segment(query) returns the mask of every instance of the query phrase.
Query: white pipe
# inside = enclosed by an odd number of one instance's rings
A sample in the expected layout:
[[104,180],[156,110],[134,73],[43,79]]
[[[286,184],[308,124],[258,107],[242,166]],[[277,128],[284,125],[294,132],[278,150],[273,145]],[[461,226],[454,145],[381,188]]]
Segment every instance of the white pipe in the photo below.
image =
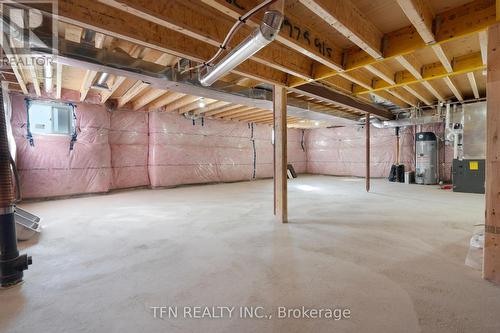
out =
[[44,69],[44,88],[46,93],[51,93],[53,88],[53,68],[51,59],[46,58],[45,60]]

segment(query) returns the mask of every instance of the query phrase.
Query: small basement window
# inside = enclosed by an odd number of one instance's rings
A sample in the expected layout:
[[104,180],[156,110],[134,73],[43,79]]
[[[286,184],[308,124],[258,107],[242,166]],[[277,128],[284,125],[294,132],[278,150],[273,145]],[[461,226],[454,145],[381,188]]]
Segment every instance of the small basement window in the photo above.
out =
[[71,104],[43,101],[29,100],[28,105],[29,131],[34,134],[47,134],[70,135],[73,133],[74,126],[73,119],[73,107]]

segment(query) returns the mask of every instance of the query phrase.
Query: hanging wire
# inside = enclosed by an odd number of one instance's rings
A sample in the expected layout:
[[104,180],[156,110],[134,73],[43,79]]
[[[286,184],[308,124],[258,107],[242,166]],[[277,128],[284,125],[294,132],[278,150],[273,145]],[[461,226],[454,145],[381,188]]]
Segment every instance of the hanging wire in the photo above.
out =
[[251,17],[263,8],[277,1],[278,0],[267,0],[256,6],[248,12],[238,18],[238,19],[231,28],[225,38],[222,44],[220,45],[218,50],[213,57],[206,61],[202,63],[192,67],[188,68],[180,73],[183,74],[192,70],[198,69],[205,66],[210,66],[227,48],[227,46],[238,29]]

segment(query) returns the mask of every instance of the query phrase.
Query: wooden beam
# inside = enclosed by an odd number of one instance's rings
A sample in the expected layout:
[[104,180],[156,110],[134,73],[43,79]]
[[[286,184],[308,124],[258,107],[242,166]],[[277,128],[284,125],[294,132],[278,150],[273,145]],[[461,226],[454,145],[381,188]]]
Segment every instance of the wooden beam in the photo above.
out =
[[481,98],[480,97],[477,84],[475,78],[474,74],[473,72],[469,72],[468,74],[467,72],[467,77],[471,86],[474,96],[477,99]]
[[[58,0],[58,19],[64,22],[86,28],[145,47],[153,49],[197,62],[207,61],[217,51],[216,47],[144,19],[91,0]],[[247,60],[236,68],[233,72],[247,77],[254,78],[266,83],[287,85],[287,74],[251,60]]]
[[[217,100],[215,100],[207,98],[200,98],[200,99],[193,102],[181,108],[179,108],[178,112],[179,114],[183,114],[187,112],[193,111],[193,110],[206,108],[213,104],[217,102]],[[201,100],[203,100],[205,104],[205,107],[199,107]]]
[[479,40],[481,53],[482,59],[484,65],[487,65],[487,56],[488,50],[487,52],[488,40],[488,35],[487,31],[482,31],[478,33]]
[[101,93],[101,104],[104,104],[113,94],[123,83],[126,79],[126,77],[115,77],[114,81],[109,91]]
[[154,100],[162,96],[168,92],[162,89],[158,89],[154,88],[156,89],[152,89],[145,94],[141,96],[133,101],[132,106],[133,110],[138,110],[144,106],[148,104]]
[[274,125],[274,202],[274,214],[279,222],[284,223],[288,223],[287,190],[287,125],[286,121],[287,113],[286,89],[284,87],[274,86],[273,91],[273,103]]
[[380,59],[383,57],[381,49],[381,45],[383,34],[364,15],[351,1],[339,0],[298,0],[303,4],[309,8],[314,13],[355,44],[375,59]]
[[147,88],[148,88],[150,84],[139,80],[140,81],[137,81],[128,89],[126,93],[117,99],[118,102],[117,105],[118,108],[122,107],[126,104],[132,99],[143,91]]
[[414,89],[409,86],[410,85],[407,85],[403,86],[403,90],[404,89],[417,98],[423,102],[427,105],[431,105],[432,103],[431,101],[423,96]]
[[87,70],[84,76],[80,90],[80,101],[82,102],[84,101],[97,74],[97,71]]
[[[252,108],[245,111],[243,115],[235,116],[230,119],[234,120],[243,121],[245,120],[258,119],[269,117],[272,117],[272,112],[268,110],[256,110]],[[256,112],[251,112],[253,110]]]
[[415,28],[426,44],[431,44],[435,43],[435,38],[432,29],[434,16],[431,9],[426,0],[397,0],[397,2],[407,17]]
[[[391,89],[387,89],[385,90],[399,99],[412,106],[415,107],[417,106],[418,102],[416,98],[404,90],[400,88],[393,88]],[[380,91],[378,91],[374,94],[380,94]]]
[[460,92],[457,88],[453,82],[450,77],[445,77],[443,79],[449,88],[455,96],[459,101],[463,101],[463,98]]
[[483,278],[500,284],[500,213],[500,194],[500,94],[498,94],[500,87],[500,23],[498,23],[488,29],[488,64],[487,87],[486,152],[486,167],[485,198],[486,204],[485,235],[483,265]]
[[195,112],[195,114],[202,114],[205,116],[207,112],[208,112],[221,109],[223,107],[227,106],[231,104],[230,102],[220,101],[216,101],[216,102],[206,106],[207,107],[197,109]]
[[480,52],[477,52],[454,58],[453,72],[449,73],[444,67],[442,63],[438,62],[422,66],[421,71],[421,75],[422,79],[416,79],[408,70],[402,71],[396,73],[396,85],[391,85],[381,80],[374,82],[372,90],[355,86],[352,91],[356,94],[364,94],[380,90],[384,90],[390,88],[399,87],[404,85],[442,78],[450,76],[454,76],[467,73],[472,71],[483,70],[485,67],[482,63]]
[[[442,44],[459,39],[471,34],[486,30],[492,24],[496,23],[496,14],[495,1],[489,0],[475,0],[460,6],[436,14],[439,19],[439,23],[435,32],[435,39],[437,44]],[[406,55],[414,52],[427,46],[421,38],[414,38],[418,33],[414,26],[408,26],[385,34],[384,39],[384,58],[387,60],[402,55]],[[368,65],[377,61],[363,51],[356,48],[352,48],[346,51],[345,58],[345,70],[348,71]],[[331,73],[325,73],[325,77],[336,75]]]
[[146,108],[149,112],[150,111],[156,110],[175,101],[180,99],[185,96],[185,94],[174,92],[169,92],[155,100],[149,103]]
[[28,66],[28,71],[29,71],[32,82],[36,94],[39,98],[41,96],[41,92],[40,85],[35,67],[34,66],[36,65],[33,64]]
[[432,86],[430,82],[426,81],[422,81],[421,83],[435,98],[439,101],[444,101],[444,98],[441,93],[440,93]]
[[[231,28],[234,23],[234,19],[225,16],[209,6],[189,0],[150,1],[144,0],[99,0],[100,2],[115,8],[145,19],[149,21],[217,47],[223,42],[225,35]],[[253,57],[255,61],[298,77],[305,80],[311,80],[312,60],[290,48],[276,43],[271,43],[260,51]],[[253,32],[253,28],[242,26],[233,36],[231,45],[237,45]]]
[[62,64],[58,63],[56,65],[56,99],[61,99],[62,85],[62,80],[63,68],[64,66]]
[[442,46],[438,44],[432,46],[432,48],[434,52],[448,73],[452,73],[453,72],[453,68],[449,58],[448,57],[445,53]]
[[370,192],[370,125],[371,127],[370,118],[370,113],[367,113],[365,117],[365,141],[366,139],[365,146],[365,169],[366,167],[365,174],[365,186],[366,192]]
[[195,96],[187,95],[163,107],[163,111],[167,112],[174,111],[175,111],[183,107],[200,99],[202,98],[198,96]]
[[294,88],[290,88],[291,91],[326,102],[330,102],[339,107],[345,107],[358,110],[365,113],[372,113],[372,114],[385,119],[393,119],[394,115],[390,111],[376,107],[372,105],[366,104],[340,93],[334,91],[322,86],[314,84],[307,84]]
[[8,58],[8,59],[12,59],[16,60],[15,63],[10,63],[10,65],[19,85],[23,93],[23,94],[27,95],[29,94],[24,77],[23,79],[21,68],[18,67],[18,63],[16,55],[12,51],[8,41],[9,40],[5,35],[1,35],[0,37],[0,41],[3,51]]
[[374,64],[365,66],[365,69],[369,71],[373,74],[377,76],[388,83],[394,85],[395,83],[394,76],[395,78],[395,73],[392,72],[386,65],[382,63],[377,63],[379,64]]
[[245,106],[239,105],[229,105],[231,106],[224,107],[220,109],[215,110],[204,113],[204,116],[209,117],[222,113],[233,110],[238,109],[243,107]]
[[[310,13],[308,9],[299,3],[294,3],[288,2],[285,7],[285,17],[282,28],[276,38],[278,42],[307,56],[321,64],[321,66],[314,66],[315,69],[325,70],[330,71],[342,71],[342,55],[343,51],[329,35],[317,29],[318,24],[312,20],[308,20],[303,14],[303,12]],[[260,3],[262,1],[254,0],[239,0],[235,1],[221,0],[200,0],[203,2],[236,20],[243,14]],[[261,20],[261,15],[257,14],[247,22],[250,26],[255,27],[259,25]]]
[[263,111],[262,109],[254,108],[250,108],[246,110],[241,110],[231,111],[224,114],[223,113],[221,118],[226,119],[237,119],[241,117],[246,117],[246,116],[259,113]]

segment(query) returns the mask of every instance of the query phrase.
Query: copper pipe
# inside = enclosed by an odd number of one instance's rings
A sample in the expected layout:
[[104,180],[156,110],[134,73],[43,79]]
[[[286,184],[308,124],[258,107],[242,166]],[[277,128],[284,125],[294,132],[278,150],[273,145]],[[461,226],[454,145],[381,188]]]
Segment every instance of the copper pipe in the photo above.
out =
[[367,113],[366,116],[365,128],[366,142],[366,191],[369,192],[370,190],[370,113]]
[[8,141],[7,136],[7,132],[6,119],[5,112],[3,106],[3,98],[2,91],[0,88],[0,208],[8,208],[13,206],[15,200],[13,186],[13,180],[11,170],[11,158],[10,154]]

